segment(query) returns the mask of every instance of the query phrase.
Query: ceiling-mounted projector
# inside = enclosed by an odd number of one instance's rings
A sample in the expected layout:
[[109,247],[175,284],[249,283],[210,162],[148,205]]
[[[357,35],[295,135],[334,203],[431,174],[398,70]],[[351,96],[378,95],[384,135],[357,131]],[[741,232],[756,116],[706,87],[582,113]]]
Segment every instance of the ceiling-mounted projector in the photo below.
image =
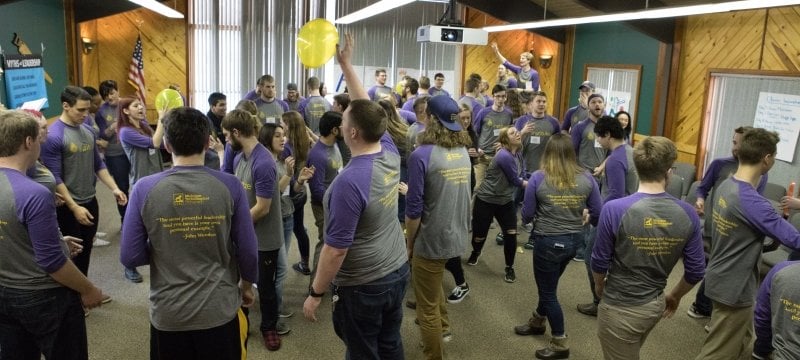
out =
[[418,28],[417,33],[417,42],[425,42],[449,44],[460,45],[486,45],[488,41],[488,32],[481,29],[477,29],[461,27],[433,25],[426,25]]

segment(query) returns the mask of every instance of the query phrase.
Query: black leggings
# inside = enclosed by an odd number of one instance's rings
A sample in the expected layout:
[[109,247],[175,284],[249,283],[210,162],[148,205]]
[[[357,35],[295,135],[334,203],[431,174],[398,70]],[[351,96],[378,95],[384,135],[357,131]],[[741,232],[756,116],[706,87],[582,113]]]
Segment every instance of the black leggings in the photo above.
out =
[[505,262],[506,266],[513,266],[515,257],[517,244],[516,217],[516,208],[513,201],[500,205],[489,203],[482,200],[476,196],[472,214],[472,222],[473,234],[472,241],[473,251],[480,253],[482,250],[493,218],[496,218],[502,230],[504,242],[504,248]]
[[309,238],[304,223],[304,215],[305,205],[307,201],[307,195],[304,194],[300,201],[294,202],[294,206],[295,210],[293,216],[294,225],[293,226],[293,232],[297,240],[298,246],[302,261],[308,264],[309,254]]

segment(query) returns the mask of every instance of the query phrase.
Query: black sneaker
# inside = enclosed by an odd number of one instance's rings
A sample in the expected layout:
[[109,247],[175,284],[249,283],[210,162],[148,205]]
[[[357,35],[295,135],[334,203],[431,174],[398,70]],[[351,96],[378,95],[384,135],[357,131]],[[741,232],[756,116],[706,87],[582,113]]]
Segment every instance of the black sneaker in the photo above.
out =
[[516,280],[515,272],[513,268],[514,267],[507,266],[505,269],[505,274],[504,281],[508,283],[514,283]]
[[503,245],[504,243],[504,237],[502,233],[498,233],[495,239],[497,245]]
[[124,273],[124,277],[130,281],[134,283],[140,283],[144,280],[143,279],[139,272],[138,272],[136,268],[125,268]]
[[531,240],[530,240],[524,244],[524,248],[526,249],[530,249],[530,250],[534,249],[534,242]]
[[447,302],[452,304],[456,304],[461,302],[467,295],[469,293],[470,289],[468,285],[462,286],[457,286],[452,290],[450,295],[447,298]]
[[686,314],[692,318],[699,319],[706,319],[711,317],[711,315],[698,311],[694,303],[689,307]]
[[470,256],[467,261],[467,265],[473,266],[477,265],[477,262],[479,257],[481,253],[480,252],[472,251]]
[[302,262],[295,263],[292,267],[294,270],[304,275],[310,275],[311,273],[310,269],[309,269],[307,264],[301,261]]

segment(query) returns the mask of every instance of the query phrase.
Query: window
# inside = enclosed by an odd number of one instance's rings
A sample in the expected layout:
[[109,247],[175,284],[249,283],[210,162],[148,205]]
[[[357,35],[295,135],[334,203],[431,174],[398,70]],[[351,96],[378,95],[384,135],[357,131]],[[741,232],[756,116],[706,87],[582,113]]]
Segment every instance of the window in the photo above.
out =
[[241,0],[199,0],[190,2],[190,33],[192,68],[190,75],[191,106],[201,109],[207,108],[207,97],[214,92],[221,92],[227,95],[229,101],[239,99],[243,96],[241,78],[241,37],[242,29]]
[[601,65],[591,64],[587,64],[585,70],[585,79],[594,83],[596,87],[595,91],[604,96],[606,104],[606,114],[613,117],[618,111],[625,111],[631,114],[631,127],[635,133],[637,117],[637,108],[639,96],[639,90],[641,79],[641,65],[629,65],[605,64]]

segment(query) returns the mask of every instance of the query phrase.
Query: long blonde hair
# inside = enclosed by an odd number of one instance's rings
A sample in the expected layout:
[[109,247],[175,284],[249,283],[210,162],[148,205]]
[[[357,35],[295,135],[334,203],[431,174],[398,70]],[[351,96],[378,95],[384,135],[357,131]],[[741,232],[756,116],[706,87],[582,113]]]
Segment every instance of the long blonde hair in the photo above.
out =
[[408,147],[407,142],[408,124],[404,119],[400,117],[392,102],[388,100],[381,100],[377,102],[387,114],[387,130],[392,138],[393,141],[397,147],[401,154],[405,154]]
[[571,139],[568,135],[559,133],[551,136],[545,147],[541,160],[540,168],[545,174],[545,180],[548,185],[556,189],[561,191],[573,188],[577,185],[574,177],[584,171],[577,163],[576,156]]
[[298,169],[304,167],[307,160],[311,145],[309,137],[307,133],[305,122],[299,112],[295,111],[290,111],[282,113],[282,119],[287,128],[285,129],[286,135],[292,148],[292,155],[295,160],[295,167]]

